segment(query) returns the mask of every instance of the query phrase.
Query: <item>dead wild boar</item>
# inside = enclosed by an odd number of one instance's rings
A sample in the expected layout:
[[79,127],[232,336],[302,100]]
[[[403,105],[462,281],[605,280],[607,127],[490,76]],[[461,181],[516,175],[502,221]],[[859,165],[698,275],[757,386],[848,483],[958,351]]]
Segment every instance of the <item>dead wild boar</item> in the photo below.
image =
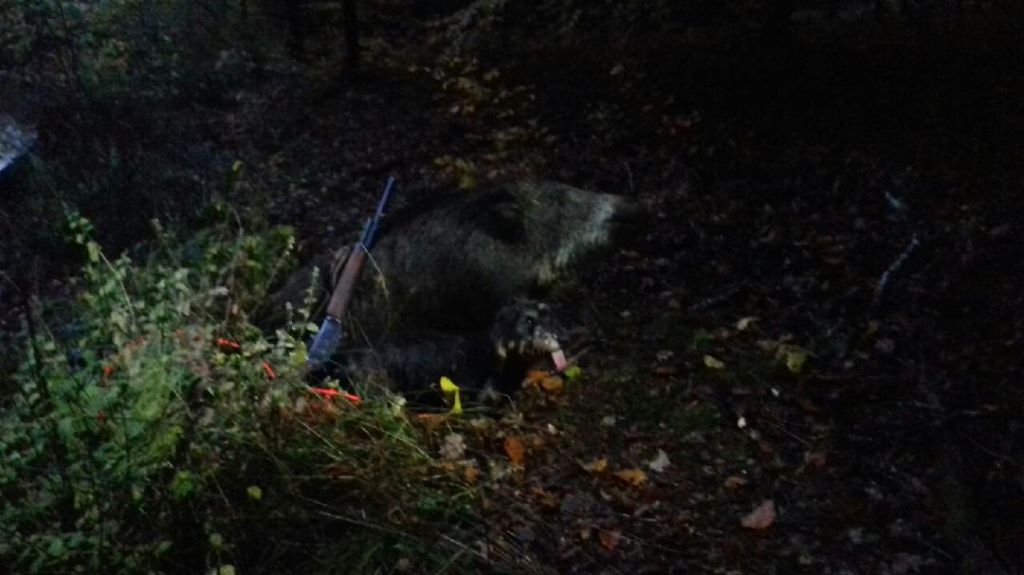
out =
[[531,300],[520,299],[501,307],[487,331],[464,334],[430,332],[390,337],[373,349],[349,346],[343,348],[331,370],[333,375],[355,382],[384,382],[390,389],[403,395],[414,405],[436,405],[441,396],[438,389],[439,379],[443,376],[451,378],[462,390],[467,401],[499,402],[515,393],[531,368],[561,371],[567,366],[560,342],[562,327],[548,304]]
[[[380,238],[366,262],[347,316],[347,337],[363,338],[371,343],[388,334],[406,330],[427,329],[454,332],[485,329],[502,306],[518,298],[539,297],[575,266],[616,242],[622,234],[636,228],[640,211],[631,201],[615,195],[587,191],[561,183],[533,179],[475,190],[443,192],[388,215],[382,228]],[[309,284],[310,265],[296,273],[271,304],[281,309],[286,301],[299,302]],[[325,268],[328,257],[317,258],[326,284],[317,289],[326,298],[348,252],[342,249],[329,273]]]

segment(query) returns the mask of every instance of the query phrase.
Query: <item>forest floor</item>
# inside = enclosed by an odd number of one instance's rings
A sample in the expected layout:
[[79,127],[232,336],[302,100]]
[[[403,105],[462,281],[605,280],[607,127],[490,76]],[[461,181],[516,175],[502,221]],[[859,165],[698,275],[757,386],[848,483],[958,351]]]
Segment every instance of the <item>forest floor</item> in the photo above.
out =
[[[900,51],[858,44],[809,44],[783,49],[739,48],[725,55],[664,58],[678,46],[641,46],[615,53],[585,48],[516,54],[477,66],[458,62],[434,69],[381,65],[296,95],[294,78],[241,102],[230,143],[249,167],[252,189],[272,190],[273,220],[297,226],[312,250],[347,241],[386,174],[394,174],[416,194],[450,177],[499,178],[531,173],[639,199],[652,214],[645,234],[605,262],[587,263],[575,288],[585,320],[570,345],[585,376],[558,394],[527,394],[518,415],[470,438],[470,456],[490,471],[483,510],[490,532],[465,544],[465,553],[522,569],[612,573],[713,572],[911,573],[1008,572],[1023,565],[1019,543],[1021,415],[1014,379],[1020,377],[1021,314],[1020,141],[1020,83],[1000,73],[1004,63],[983,53],[945,53],[908,44]],[[465,112],[466,105],[509,107],[508,121],[497,110]],[[444,88],[462,82],[482,86],[483,94]]]
[[271,222],[296,226],[306,254],[349,242],[387,175],[398,176],[401,195],[422,194],[445,182],[497,179],[531,174],[636,198],[650,210],[646,232],[603,262],[587,262],[569,289],[581,302],[580,323],[567,347],[584,374],[557,393],[524,392],[518,410],[483,430],[458,423],[436,437],[459,433],[484,475],[470,478],[484,493],[481,509],[488,531],[461,543],[465,557],[523,572],[652,573],[875,573],[1014,572],[1024,566],[1020,545],[1024,432],[1020,396],[1024,259],[1021,238],[1023,87],[1015,64],[978,51],[807,40],[803,44],[769,49],[753,44],[704,55],[669,43],[611,48],[537,48],[479,63],[373,56],[364,70],[330,77],[307,69],[272,72],[257,88],[237,94],[229,110],[213,112],[206,132],[220,152],[245,164],[236,199],[241,207],[269,208]]
[[[301,238],[318,247],[346,241],[388,173],[421,192],[445,178],[444,169],[460,158],[490,178],[513,177],[519,170],[636,198],[651,210],[646,234],[605,262],[587,263],[576,288],[586,319],[568,349],[586,349],[577,359],[585,377],[559,394],[524,397],[520,415],[470,439],[470,455],[489,471],[483,513],[490,530],[480,541],[466,541],[465,553],[522,569],[612,573],[711,572],[915,573],[1007,571],[1021,565],[1019,516],[1020,416],[1013,379],[1020,376],[1021,310],[1020,185],[1020,105],[1008,97],[1021,87],[999,73],[1002,62],[976,54],[938,54],[911,46],[879,58],[879,46],[809,44],[785,49],[746,47],[715,57],[663,58],[674,46],[644,46],[614,54],[581,48],[511,55],[490,65],[453,64],[445,74],[381,66],[296,97],[293,83],[243,102],[236,143],[258,189],[273,190],[274,220],[299,226]],[[468,103],[510,108],[512,120],[495,120],[498,112],[465,112],[468,100],[518,91],[526,98]],[[484,95],[443,89],[461,79],[484,86]],[[504,149],[495,135],[511,131]],[[542,134],[530,140],[514,127]],[[877,292],[888,269],[887,289]]]

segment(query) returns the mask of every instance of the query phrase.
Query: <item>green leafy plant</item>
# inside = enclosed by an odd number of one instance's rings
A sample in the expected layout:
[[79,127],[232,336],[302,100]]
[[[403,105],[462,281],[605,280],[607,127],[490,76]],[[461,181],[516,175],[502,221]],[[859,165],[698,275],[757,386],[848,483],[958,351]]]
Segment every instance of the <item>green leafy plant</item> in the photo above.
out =
[[[307,529],[311,534],[298,556],[359,556],[374,565],[394,564],[399,543],[416,546],[424,521],[415,514],[423,498],[442,503],[450,497],[466,498],[466,491],[440,477],[403,412],[380,400],[357,407],[332,403],[310,393],[300,379],[309,310],[293,310],[291,324],[267,338],[246,320],[288,261],[294,242],[291,231],[283,228],[252,235],[221,224],[182,243],[158,227],[159,243],[144,262],[108,257],[92,237],[91,223],[72,212],[67,219],[70,235],[85,253],[79,299],[66,329],[57,329],[38,305],[28,323],[25,359],[15,378],[18,388],[0,418],[0,562],[19,572],[229,571],[255,564],[295,566],[295,547],[274,542]],[[389,514],[408,506],[408,521],[387,520]],[[343,545],[327,533],[348,534]],[[367,547],[370,537],[390,544]]]

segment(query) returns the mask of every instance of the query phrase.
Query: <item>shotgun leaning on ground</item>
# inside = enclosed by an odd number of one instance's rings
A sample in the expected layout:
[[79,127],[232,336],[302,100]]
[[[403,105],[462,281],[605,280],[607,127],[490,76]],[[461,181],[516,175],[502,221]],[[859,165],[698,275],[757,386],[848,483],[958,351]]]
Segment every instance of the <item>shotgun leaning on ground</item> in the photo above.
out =
[[360,274],[368,252],[374,245],[382,217],[395,184],[395,180],[392,176],[387,182],[381,199],[373,216],[367,223],[360,240],[351,251],[329,301],[326,316],[310,348],[307,358],[307,372],[311,374],[321,374],[335,352],[339,349],[343,334],[342,321],[350,304],[356,283]]

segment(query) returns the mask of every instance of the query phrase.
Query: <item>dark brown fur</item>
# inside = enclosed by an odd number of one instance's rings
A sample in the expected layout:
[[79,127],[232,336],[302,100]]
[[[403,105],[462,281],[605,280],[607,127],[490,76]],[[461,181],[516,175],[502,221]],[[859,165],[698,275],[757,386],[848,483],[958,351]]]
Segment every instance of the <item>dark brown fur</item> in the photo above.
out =
[[519,300],[501,308],[488,331],[467,335],[457,335],[433,332],[389,339],[373,350],[350,347],[341,351],[338,364],[343,377],[356,381],[384,380],[414,403],[432,404],[441,398],[437,390],[440,377],[449,377],[461,387],[469,400],[508,397],[514,393],[531,366],[551,366],[551,353],[560,349],[559,335],[562,330],[547,304],[529,300]]
[[[346,320],[347,337],[370,345],[406,331],[433,330],[458,334],[487,329],[499,308],[517,298],[542,297],[549,288],[566,277],[577,263],[614,244],[620,233],[634,222],[639,211],[626,199],[548,181],[523,181],[481,189],[439,193],[387,216],[379,241],[367,260]],[[312,264],[294,274],[286,290],[272,301],[273,308],[282,309],[285,301],[300,302],[309,281]],[[326,269],[340,270],[341,258],[328,267],[329,255],[316,258],[326,283],[317,290],[328,295],[331,274]]]

